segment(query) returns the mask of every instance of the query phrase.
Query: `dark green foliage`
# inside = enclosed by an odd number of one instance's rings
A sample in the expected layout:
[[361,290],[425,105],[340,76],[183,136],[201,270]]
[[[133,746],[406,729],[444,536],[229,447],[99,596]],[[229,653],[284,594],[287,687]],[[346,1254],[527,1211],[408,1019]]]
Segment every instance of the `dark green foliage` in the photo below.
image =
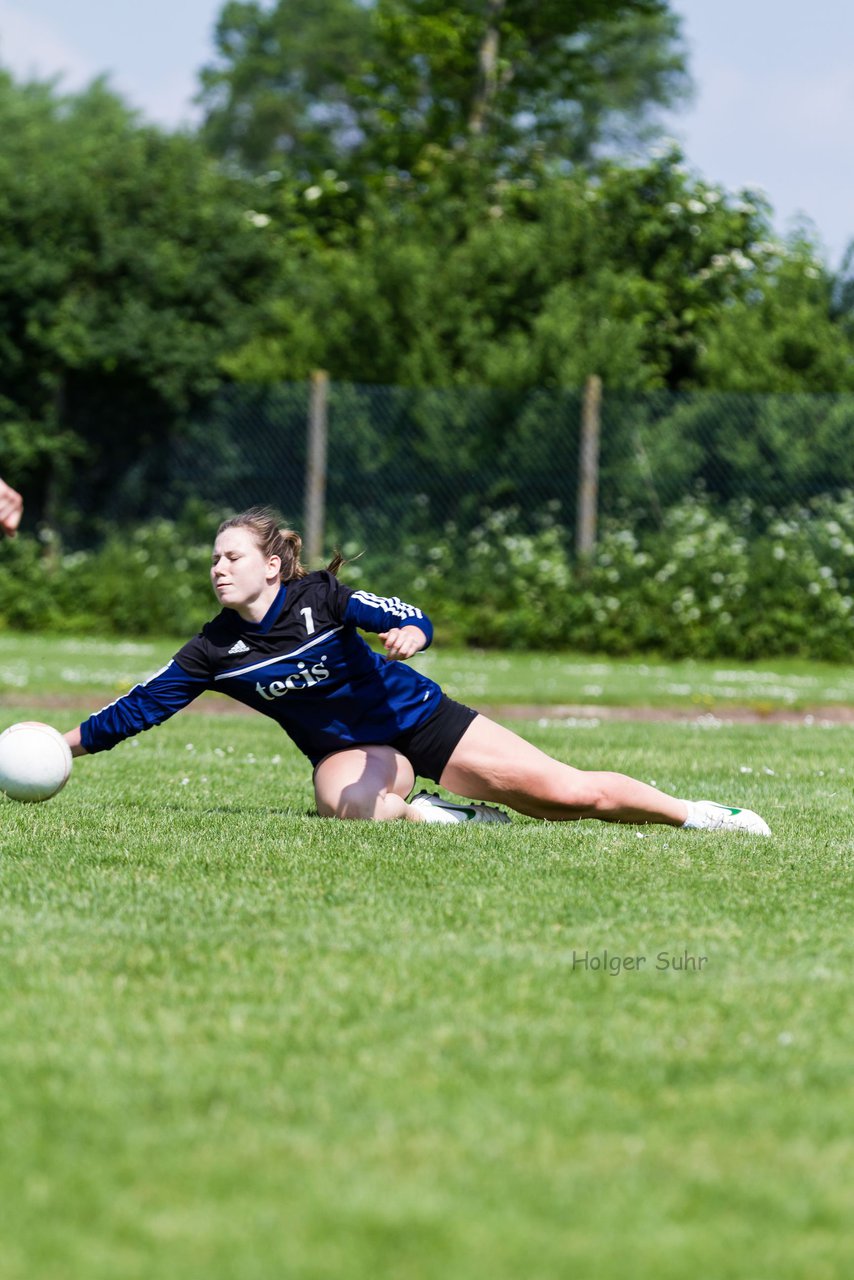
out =
[[350,184],[334,173],[301,188],[282,180],[267,183],[264,207],[273,231],[288,248],[251,340],[223,363],[236,380],[273,382],[301,380],[321,366],[337,381],[407,386],[580,387],[588,373],[599,373],[609,390],[647,390],[658,386],[743,391],[845,390],[854,387],[854,345],[835,311],[830,280],[811,245],[799,240],[784,245],[773,237],[769,210],[758,197],[728,193],[688,171],[678,150],[667,150],[638,166],[601,165],[594,177],[579,171],[566,177],[538,163],[522,178],[487,181],[477,164],[433,148],[411,176],[389,179],[381,192],[355,194]]
[[27,493],[28,519],[40,511],[56,519],[58,505],[74,491],[74,504],[97,508],[140,457],[159,449],[180,430],[181,421],[218,383],[217,361],[222,352],[247,334],[249,310],[270,270],[264,234],[247,218],[247,197],[241,184],[222,176],[193,137],[142,127],[130,111],[98,83],[76,98],[59,98],[48,85],[16,86],[0,72],[0,341],[2,348],[0,447],[5,471]]
[[[43,523],[68,546],[91,545],[111,522],[176,511],[196,493],[220,506],[285,436],[278,417],[267,442],[230,429],[216,395],[228,381],[286,389],[246,393],[297,402],[312,370],[327,368],[354,416],[332,466],[373,479],[405,438],[413,467],[444,459],[433,488],[447,490],[446,471],[487,455],[529,477],[528,442],[559,431],[542,407],[554,393],[576,396],[590,373],[604,379],[606,417],[617,395],[667,389],[839,392],[854,389],[854,333],[846,274],[834,284],[808,241],[776,242],[767,205],[749,193],[729,194],[688,171],[678,151],[666,150],[635,165],[605,161],[575,169],[553,147],[568,113],[582,122],[594,151],[616,120],[637,120],[680,82],[676,27],[659,0],[620,4],[467,3],[452,9],[432,0],[383,0],[374,7],[332,0],[321,6],[231,4],[223,11],[219,39],[249,104],[240,121],[261,131],[252,155],[263,156],[265,121],[298,140],[306,155],[250,180],[213,161],[199,138],[148,128],[100,83],[70,98],[43,84],[19,86],[0,73],[0,455],[3,473],[25,493],[27,528]],[[807,495],[849,484],[849,409],[829,400],[818,414],[801,405],[750,410],[743,428],[710,423],[706,409],[691,405],[643,443],[653,474],[728,500],[754,482],[778,505],[801,482]],[[496,78],[483,101],[482,129],[472,127],[473,66],[488,22],[499,27]],[[399,387],[391,441],[369,423],[357,386]],[[636,446],[633,428],[605,432],[603,493]],[[457,387],[499,396],[476,424],[443,398]],[[293,505],[302,486],[299,443],[291,443],[279,500]],[[343,144],[351,114],[375,150],[367,173]],[[478,506],[525,503],[519,487],[485,485]],[[647,486],[627,493],[631,508],[671,503]],[[428,389],[440,412],[405,404],[412,388]],[[638,430],[661,415],[645,401],[637,407]],[[542,406],[516,411],[520,391],[542,399]],[[209,105],[227,91],[212,72]]]

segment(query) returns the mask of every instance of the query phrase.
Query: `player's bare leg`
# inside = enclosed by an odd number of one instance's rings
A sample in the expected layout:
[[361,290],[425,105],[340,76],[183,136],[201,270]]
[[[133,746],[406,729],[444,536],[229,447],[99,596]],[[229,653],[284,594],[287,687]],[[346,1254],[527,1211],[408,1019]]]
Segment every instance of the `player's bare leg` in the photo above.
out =
[[471,822],[507,822],[507,815],[486,806],[468,803],[456,805],[441,801],[424,793],[407,801],[415,783],[413,767],[406,757],[387,745],[342,750],[326,757],[316,768],[314,780],[317,808],[321,816],[379,821],[404,820],[429,824]]
[[590,817],[613,822],[660,823],[681,827],[688,816],[688,804],[635,779],[618,773],[580,770],[555,760],[507,728],[479,715],[463,735],[442,775],[441,785],[457,794],[505,805],[531,817],[566,822]]
[[463,735],[442,775],[441,785],[456,793],[503,804],[529,816],[561,822],[593,817],[603,821],[646,824],[651,823],[718,831],[730,831],[767,836],[772,833],[763,819],[752,811],[708,801],[690,801],[677,798],[630,777],[613,772],[583,771],[555,760],[509,730],[479,715]]
[[388,746],[369,746],[343,750],[328,756],[317,766],[314,776],[315,797],[319,814],[325,817],[386,821],[401,819],[421,822],[422,816],[405,802],[414,785],[414,774],[411,763],[400,753]]

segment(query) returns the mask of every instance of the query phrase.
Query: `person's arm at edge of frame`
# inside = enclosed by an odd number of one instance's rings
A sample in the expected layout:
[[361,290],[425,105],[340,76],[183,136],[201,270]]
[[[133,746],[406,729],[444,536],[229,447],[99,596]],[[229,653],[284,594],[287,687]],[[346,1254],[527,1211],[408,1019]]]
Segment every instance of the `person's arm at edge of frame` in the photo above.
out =
[[20,521],[23,509],[23,499],[20,494],[0,478],[0,531],[10,538],[14,538]]

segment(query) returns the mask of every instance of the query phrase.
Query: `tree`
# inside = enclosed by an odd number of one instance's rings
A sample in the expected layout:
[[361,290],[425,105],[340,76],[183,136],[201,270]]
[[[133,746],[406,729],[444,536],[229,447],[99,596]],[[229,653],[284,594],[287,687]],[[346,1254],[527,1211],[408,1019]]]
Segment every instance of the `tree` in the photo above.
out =
[[624,143],[644,135],[653,109],[677,102],[690,89],[677,19],[660,0],[583,0],[570,6],[560,0],[474,0],[452,7],[439,0],[379,0],[377,11],[381,37],[384,95],[381,100],[387,123],[409,139],[401,149],[404,169],[416,159],[425,139],[440,147],[457,147],[476,140],[498,166],[524,168],[534,155],[572,163],[589,161],[603,146],[619,137]]
[[766,242],[762,247],[766,259],[763,270],[755,273],[750,288],[720,314],[718,322],[705,336],[699,360],[698,382],[717,390],[745,392],[817,393],[854,391],[854,334],[846,329],[844,314],[840,316],[834,309],[834,285],[810,240],[796,238],[792,243]]
[[221,175],[196,139],[141,126],[131,112],[99,82],[80,95],[63,98],[45,84],[16,85],[4,72],[0,77],[0,429],[6,470],[28,489],[28,511],[57,519],[64,495],[73,486],[83,504],[94,510],[104,503],[140,456],[160,452],[193,406],[218,386],[220,355],[249,334],[250,305],[260,296],[272,272],[264,231],[248,205],[246,185]]
[[831,301],[831,314],[833,319],[841,323],[849,337],[854,338],[854,239],[847,246],[839,271],[832,282]]
[[284,167],[306,178],[332,167],[354,175],[415,170],[426,148],[476,147],[488,167],[524,165],[537,153],[565,162],[584,160],[616,137],[643,132],[653,107],[671,105],[687,92],[688,80],[677,20],[662,0],[485,0],[467,0],[452,6],[441,0],[327,0],[311,5],[281,0],[267,10],[254,0],[229,0],[216,28],[218,59],[203,71],[200,99],[206,109],[205,138],[217,154],[229,156],[255,171]]
[[359,86],[374,55],[373,12],[355,0],[321,0],[313,5],[284,0],[267,10],[254,0],[228,0],[221,12],[214,32],[219,61],[202,70],[200,100],[207,110],[202,134],[215,154],[237,160],[254,173],[283,166],[296,172],[313,173],[335,165],[363,139]]
[[[320,364],[337,379],[425,386],[464,382],[516,389],[539,386],[579,387],[589,373],[598,372],[612,389],[683,388],[709,385],[707,354],[732,315],[749,316],[761,289],[771,298],[782,284],[767,206],[743,193],[731,195],[688,171],[678,150],[670,149],[635,167],[603,163],[593,176],[579,171],[563,176],[541,163],[523,177],[500,178],[484,188],[476,158],[462,159],[438,150],[423,157],[418,177],[389,180],[380,192],[368,194],[357,211],[334,177],[300,190],[286,182],[267,208],[286,248],[276,293],[249,344],[226,360],[235,378],[298,379]],[[778,330],[796,284],[774,314]]]

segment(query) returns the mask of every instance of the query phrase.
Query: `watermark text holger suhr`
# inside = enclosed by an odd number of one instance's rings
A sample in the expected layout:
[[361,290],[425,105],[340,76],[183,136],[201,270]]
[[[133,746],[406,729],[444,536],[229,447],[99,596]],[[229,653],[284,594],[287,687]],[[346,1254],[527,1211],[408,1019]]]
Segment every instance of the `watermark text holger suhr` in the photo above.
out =
[[658,951],[655,955],[613,953],[606,949],[592,951],[588,949],[580,950],[572,949],[571,968],[573,972],[597,972],[615,976],[627,972],[652,971],[662,971],[702,972],[708,963],[708,957],[685,950],[677,953],[667,950]]

